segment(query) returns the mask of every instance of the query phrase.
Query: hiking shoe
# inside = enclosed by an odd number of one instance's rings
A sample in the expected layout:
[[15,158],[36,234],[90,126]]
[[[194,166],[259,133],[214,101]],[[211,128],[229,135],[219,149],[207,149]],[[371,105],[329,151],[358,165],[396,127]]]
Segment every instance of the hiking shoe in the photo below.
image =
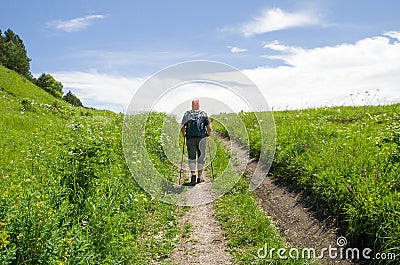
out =
[[191,184],[191,186],[195,186],[196,184],[196,175],[192,175],[191,178],[190,186]]
[[197,183],[201,183],[205,181],[204,180],[202,177],[198,177],[200,178],[197,178]]

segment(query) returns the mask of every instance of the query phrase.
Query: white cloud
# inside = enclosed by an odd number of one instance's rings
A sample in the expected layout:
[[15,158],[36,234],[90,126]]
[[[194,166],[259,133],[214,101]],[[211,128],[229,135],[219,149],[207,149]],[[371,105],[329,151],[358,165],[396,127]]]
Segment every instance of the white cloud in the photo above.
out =
[[[400,101],[400,74],[400,42],[393,42],[393,36],[398,36],[399,32],[391,32],[390,37],[386,34],[379,36],[362,39],[354,43],[346,43],[335,46],[330,46],[308,49],[284,45],[277,41],[267,43],[263,46],[276,52],[275,58],[281,60],[286,64],[274,68],[268,67],[260,67],[243,71],[261,90],[269,104],[276,109],[289,109],[337,105],[362,105],[366,103],[377,103],[386,104]],[[125,111],[134,94],[147,77],[128,77],[92,72],[59,72],[52,74],[55,78],[63,83],[66,90],[70,89],[83,101],[84,105],[121,112]],[[193,88],[185,87],[185,94],[178,89],[161,98],[157,109],[167,109],[193,97]],[[238,108],[244,108],[233,98],[230,102],[229,95],[223,90],[214,88],[209,86],[209,88],[202,88],[199,97],[214,98]],[[213,73],[213,79],[231,80],[233,85],[238,82],[228,73]],[[216,106],[215,100],[210,102],[210,110]],[[252,91],[244,90],[247,97],[251,97]],[[370,96],[365,95],[365,91],[370,91]],[[209,80],[205,75],[204,80]],[[218,112],[214,108],[212,112]]]
[[386,32],[382,35],[387,36],[391,38],[396,39],[398,40],[396,41],[400,41],[400,32],[394,31],[389,31],[387,32]]
[[[400,42],[391,42],[387,32],[385,35],[362,39],[353,44],[343,43],[345,44],[310,49],[294,48],[282,45],[278,42],[268,43],[266,48],[270,48],[281,53],[272,57],[283,61],[286,65],[273,68],[261,67],[244,71],[257,85],[261,89],[270,105],[278,109],[293,108],[302,108],[329,105],[362,105],[366,103],[391,103],[400,101],[400,74]],[[400,32],[391,32],[390,37],[399,36]],[[366,96],[365,91],[370,91],[370,96]]]
[[194,98],[201,99],[201,108],[211,115],[223,112],[237,112],[241,110],[251,111],[251,109],[243,99],[230,89],[222,86],[210,83],[193,82],[191,83],[185,83],[170,90],[155,102],[154,109],[165,112],[174,114],[175,115],[181,119],[184,112],[190,105],[190,101]]
[[286,12],[279,8],[274,8],[272,9],[264,10],[260,16],[256,17],[252,20],[241,25],[238,29],[244,36],[249,37],[259,34],[291,28],[297,27],[301,27],[315,25],[319,25],[321,22],[318,15],[308,11]]
[[106,18],[106,16],[104,15],[92,14],[94,15],[88,15],[83,17],[79,17],[68,20],[61,20],[61,19],[53,21],[47,23],[47,26],[50,27],[65,31],[66,32],[72,32],[79,31],[85,29],[91,25],[92,25],[93,21],[96,20],[100,20]]
[[303,48],[287,46],[282,44],[277,40],[273,40],[275,41],[265,43],[263,47],[263,48],[267,48],[276,51],[290,53],[294,53],[301,50]]
[[246,52],[248,50],[244,48],[240,48],[235,46],[231,47],[233,46],[226,46],[226,48],[230,49],[231,53],[237,54],[236,53]]
[[140,85],[146,78],[129,78],[127,77],[110,75],[96,72],[84,72],[74,71],[72,72],[57,72],[52,74],[58,81],[62,82],[66,91],[70,90],[80,98],[85,106],[93,107],[101,109],[108,109],[117,112],[124,112],[135,92]]

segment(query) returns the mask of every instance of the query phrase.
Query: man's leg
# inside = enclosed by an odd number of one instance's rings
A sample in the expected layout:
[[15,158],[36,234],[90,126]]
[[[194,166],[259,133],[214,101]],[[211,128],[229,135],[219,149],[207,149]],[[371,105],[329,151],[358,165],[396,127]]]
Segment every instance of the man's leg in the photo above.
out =
[[187,146],[188,156],[189,164],[189,168],[191,172],[191,184],[193,187],[196,183],[196,157],[197,147],[196,143],[195,138],[189,138],[186,140]]
[[203,182],[204,180],[202,177],[204,167],[205,163],[206,147],[206,143],[207,139],[204,137],[203,139],[202,137],[198,144],[198,155],[197,164],[198,174],[197,183]]

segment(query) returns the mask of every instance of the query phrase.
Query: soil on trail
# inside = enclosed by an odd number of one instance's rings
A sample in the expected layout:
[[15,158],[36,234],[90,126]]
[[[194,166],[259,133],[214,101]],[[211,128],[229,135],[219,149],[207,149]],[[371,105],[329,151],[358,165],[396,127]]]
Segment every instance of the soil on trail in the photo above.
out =
[[[298,189],[278,178],[274,179],[266,175],[267,173],[262,169],[265,168],[266,163],[252,159],[247,165],[244,177],[250,177],[255,176],[256,180],[265,175],[266,176],[262,184],[254,191],[259,205],[266,213],[272,217],[274,225],[278,228],[285,239],[291,246],[299,248],[313,248],[317,251],[316,254],[319,255],[321,250],[330,246],[338,249],[337,238],[341,236],[340,229],[337,228],[335,220],[323,209],[317,209],[313,206],[311,198]],[[219,141],[241,160],[247,161],[247,150],[242,148],[239,144],[230,141],[226,138],[216,135]],[[331,259],[325,251],[325,258],[318,261],[322,264],[356,264],[348,260]]]
[[[211,203],[191,207],[182,217],[179,222],[180,227],[184,228],[189,222],[190,228],[188,234],[182,238],[179,244],[175,249],[170,256],[170,259],[173,264],[187,265],[198,264],[219,264],[234,264],[233,259],[228,254],[226,250],[226,242],[222,230],[219,226],[218,222],[215,217],[215,203]],[[196,185],[195,188],[202,185],[207,185],[209,179],[205,176],[205,182]]]
[[[220,136],[215,135],[220,142],[237,158],[238,163],[232,167],[237,167],[239,172],[245,166],[243,177],[259,179],[265,177],[264,182],[253,192],[260,207],[268,216],[272,217],[273,225],[277,227],[281,234],[288,243],[288,247],[294,247],[298,249],[307,248],[315,248],[317,257],[323,248],[338,248],[337,239],[341,234],[336,222],[324,209],[318,209],[314,206],[311,198],[289,183],[283,181],[279,178],[272,178],[266,175],[266,163],[248,158],[248,149],[244,148],[238,144]],[[227,252],[226,242],[221,229],[215,217],[215,205],[214,202],[192,207],[180,218],[180,225],[183,229],[189,223],[190,227],[188,235],[183,237],[178,245],[168,258],[169,262],[182,265],[197,264],[236,264]],[[325,251],[324,259],[317,260],[317,264],[357,264],[349,260],[333,259],[329,257],[329,253]],[[196,185],[206,185],[211,181],[205,176],[206,182]],[[202,190],[207,188],[193,187]]]

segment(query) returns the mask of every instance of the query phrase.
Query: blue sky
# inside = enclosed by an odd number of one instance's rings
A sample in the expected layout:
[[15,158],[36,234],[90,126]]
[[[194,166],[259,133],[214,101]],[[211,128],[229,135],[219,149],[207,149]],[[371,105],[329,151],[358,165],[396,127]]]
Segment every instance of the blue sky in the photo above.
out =
[[[390,103],[399,101],[400,67],[400,20],[398,16],[400,1],[377,1],[314,0],[306,1],[283,0],[267,1],[104,1],[56,1],[46,0],[30,1],[14,0],[3,4],[0,27],[3,31],[10,28],[24,40],[31,62],[32,74],[50,73],[63,83],[66,90],[70,89],[82,99],[85,105],[117,111],[123,111],[136,90],[144,80],[156,72],[172,64],[190,60],[211,60],[229,64],[241,70],[255,82],[263,93],[270,105],[278,109],[347,104],[363,104],[368,100],[375,103]],[[369,96],[364,96],[365,91],[369,91]]]

